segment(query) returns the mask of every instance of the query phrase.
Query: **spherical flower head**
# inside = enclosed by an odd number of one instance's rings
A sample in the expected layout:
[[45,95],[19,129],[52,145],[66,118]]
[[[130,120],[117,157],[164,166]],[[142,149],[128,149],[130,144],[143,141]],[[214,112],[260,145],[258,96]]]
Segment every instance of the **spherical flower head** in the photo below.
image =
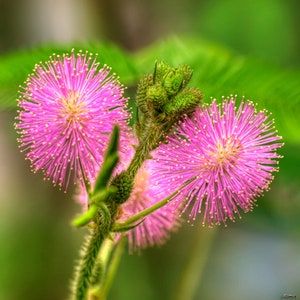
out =
[[240,216],[239,209],[246,212],[252,209],[257,197],[267,190],[273,179],[272,172],[277,171],[277,159],[281,157],[275,151],[283,145],[273,125],[274,121],[270,119],[266,111],[256,111],[255,106],[252,102],[243,100],[236,109],[236,98],[224,99],[221,105],[217,104],[215,100],[210,104],[197,109],[191,118],[186,117],[178,126],[174,133],[167,138],[167,143],[163,144],[152,154],[154,159],[150,167],[153,180],[152,184],[156,186],[157,192],[162,198],[179,189],[179,193],[171,200],[175,208],[182,208],[182,213],[189,209],[189,219],[194,221],[203,209],[203,224],[211,225],[225,223],[228,218],[234,220],[236,214]]
[[29,76],[20,94],[19,105],[21,109],[17,118],[16,129],[21,136],[19,140],[21,145],[21,149],[26,152],[26,157],[31,163],[33,171],[43,170],[45,177],[66,190],[70,182],[89,182],[96,176],[96,172],[102,161],[104,152],[109,140],[109,135],[115,124],[119,125],[122,132],[128,130],[127,123],[130,115],[125,109],[128,100],[122,96],[124,89],[106,64],[101,69],[92,54],[80,52],[76,55],[73,50],[70,55],[53,55],[47,63],[36,65],[33,73]]
[[[145,217],[141,223],[127,232],[129,245],[129,253],[138,252],[139,254],[141,250],[150,247],[162,245],[169,237],[170,233],[176,231],[180,224],[180,219],[179,212],[168,204],[161,207]],[[152,206],[162,199],[158,197],[156,191],[149,185],[151,174],[149,173],[147,160],[137,173],[134,182],[134,188],[129,199],[120,207],[120,217],[118,221],[124,221],[147,208]]]

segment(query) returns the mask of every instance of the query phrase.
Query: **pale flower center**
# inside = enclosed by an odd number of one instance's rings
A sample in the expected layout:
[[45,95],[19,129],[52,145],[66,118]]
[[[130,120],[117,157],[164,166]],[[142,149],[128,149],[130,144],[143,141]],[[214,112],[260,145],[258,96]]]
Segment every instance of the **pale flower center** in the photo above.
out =
[[221,168],[234,165],[239,157],[240,152],[242,148],[240,141],[231,137],[229,137],[222,140],[218,141],[216,148],[212,151],[210,151],[206,154],[210,157],[208,165],[210,168],[215,167],[221,167]]
[[138,173],[134,180],[134,189],[133,193],[137,201],[143,198],[143,195],[147,189],[148,183],[148,172],[143,168],[141,168]]
[[78,93],[74,91],[70,90],[67,97],[65,97],[61,98],[61,99],[63,106],[62,113],[64,117],[67,121],[68,123],[72,123],[75,121],[80,121],[81,117],[81,115],[85,113],[87,111],[85,107],[85,103],[81,100],[81,95]]

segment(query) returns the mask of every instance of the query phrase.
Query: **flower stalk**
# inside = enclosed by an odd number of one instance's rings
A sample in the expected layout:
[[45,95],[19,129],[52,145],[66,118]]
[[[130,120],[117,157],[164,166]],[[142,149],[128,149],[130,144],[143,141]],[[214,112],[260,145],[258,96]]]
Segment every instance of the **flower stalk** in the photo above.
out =
[[151,214],[157,210],[163,207],[170,202],[172,198],[176,196],[181,190],[183,188],[191,182],[187,181],[179,188],[174,192],[165,198],[160,201],[157,202],[153,205],[143,210],[131,217],[125,220],[124,222],[120,223],[115,222],[112,228],[112,231],[117,232],[121,232],[125,230],[123,229],[130,228],[130,226],[136,226],[132,224],[136,224],[139,221]]
[[[125,237],[122,237],[117,244],[112,254],[112,255],[109,266],[106,272],[103,282],[101,282],[93,288],[90,291],[88,297],[89,300],[104,300],[106,299],[113,282],[115,276],[124,250],[125,242]],[[103,262],[106,267],[108,263],[108,257],[111,255],[106,255],[107,257],[106,258]],[[109,250],[112,250],[111,246]]]
[[107,198],[111,197],[115,193],[115,188],[107,187],[114,169],[118,161],[118,154],[119,130],[118,126],[115,126],[111,136],[109,145],[104,158],[103,168],[100,172],[96,181],[96,185],[90,198],[88,211],[74,220],[73,223],[76,226],[83,226],[93,221],[93,227],[91,236],[87,244],[83,250],[83,255],[79,265],[79,269],[75,281],[75,290],[74,294],[76,300],[82,300],[86,297],[93,273],[96,260],[100,249],[104,241],[109,235],[111,231],[112,218],[111,213],[105,202]]
[[90,285],[90,280],[93,274],[93,270],[96,262],[99,251],[103,242],[108,235],[110,231],[110,227],[108,224],[104,225],[97,224],[93,230],[91,236],[83,250],[84,254],[81,259],[79,266],[79,270],[75,277],[75,284],[74,288],[75,292],[74,295],[74,299],[79,300],[85,300],[86,298],[87,292]]

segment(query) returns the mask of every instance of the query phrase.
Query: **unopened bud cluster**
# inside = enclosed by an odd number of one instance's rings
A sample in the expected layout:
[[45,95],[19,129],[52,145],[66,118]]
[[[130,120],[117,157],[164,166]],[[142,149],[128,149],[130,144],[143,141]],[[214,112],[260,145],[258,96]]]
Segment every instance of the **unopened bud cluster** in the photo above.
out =
[[136,101],[140,114],[136,125],[136,129],[139,139],[143,138],[150,124],[161,126],[166,129],[171,127],[178,119],[184,115],[193,113],[202,100],[202,95],[199,89],[195,88],[186,88],[192,76],[192,71],[190,67],[186,65],[183,65],[176,68],[170,66],[164,62],[160,62],[155,65],[154,73],[145,75],[141,80],[138,86]]

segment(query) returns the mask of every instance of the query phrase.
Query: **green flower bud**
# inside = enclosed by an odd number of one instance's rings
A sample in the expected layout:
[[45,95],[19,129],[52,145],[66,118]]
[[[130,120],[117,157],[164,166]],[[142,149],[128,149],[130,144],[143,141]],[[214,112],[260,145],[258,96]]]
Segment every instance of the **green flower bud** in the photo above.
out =
[[181,74],[182,76],[182,89],[184,89],[186,87],[190,80],[192,76],[193,72],[191,68],[187,65],[182,65],[177,68],[177,72]]
[[137,96],[136,100],[138,111],[135,129],[139,142],[143,142],[143,140],[148,133],[149,128],[152,128],[152,125],[161,127],[163,131],[167,131],[177,120],[181,118],[183,114],[191,114],[201,102],[202,96],[200,90],[193,88],[186,88],[192,76],[192,71],[190,67],[186,65],[182,65],[176,68],[171,67],[164,62],[156,62],[153,74],[146,75],[140,82],[138,86]]
[[161,111],[164,105],[167,103],[168,99],[166,91],[161,85],[157,84],[154,85],[147,88],[147,106],[150,112],[151,111],[153,114],[153,111]]
[[153,75],[151,74],[147,74],[141,79],[138,85],[136,100],[136,104],[138,108],[142,113],[146,114],[148,113],[147,102],[147,91],[150,86],[153,85]]
[[154,79],[154,83],[162,83],[164,76],[172,69],[169,65],[164,62],[160,62],[158,63],[156,62],[154,70],[154,74],[153,75]]
[[111,183],[111,187],[116,187],[116,191],[113,196],[114,202],[117,204],[121,204],[123,203],[129,198],[133,188],[133,179],[127,172],[123,171],[115,176]]
[[170,114],[180,116],[183,114],[188,114],[192,113],[195,109],[201,102],[203,98],[203,96],[198,88],[189,88],[185,89],[176,95],[173,100],[172,103],[168,103],[165,107],[164,111],[168,114]]
[[162,84],[166,91],[169,96],[174,95],[178,93],[182,86],[183,78],[183,74],[182,74],[175,69],[172,69],[164,76]]

